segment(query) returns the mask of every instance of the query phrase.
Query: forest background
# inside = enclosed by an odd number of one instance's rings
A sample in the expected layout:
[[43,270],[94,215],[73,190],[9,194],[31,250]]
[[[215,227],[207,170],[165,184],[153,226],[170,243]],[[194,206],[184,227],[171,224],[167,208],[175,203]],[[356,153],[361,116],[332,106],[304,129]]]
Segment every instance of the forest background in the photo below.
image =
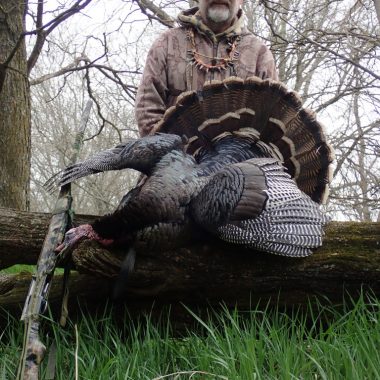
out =
[[[42,188],[45,181],[68,164],[81,115],[89,97],[95,102],[86,134],[81,157],[113,146],[126,138],[138,136],[133,109],[136,89],[140,80],[147,51],[159,32],[175,25],[175,17],[178,12],[189,7],[188,1],[113,0],[21,1],[0,0],[0,149],[0,206],[50,212],[56,199]],[[300,94],[306,106],[317,112],[319,120],[325,125],[328,137],[337,152],[330,198],[325,210],[331,218],[339,220],[379,221],[380,167],[379,163],[380,143],[379,18],[380,10],[376,1],[368,0],[267,1],[246,0],[244,4],[247,27],[271,48],[278,66],[280,80]],[[75,210],[79,213],[103,214],[112,210],[121,198],[135,182],[136,173],[129,171],[124,173],[107,173],[80,181],[74,188]]]

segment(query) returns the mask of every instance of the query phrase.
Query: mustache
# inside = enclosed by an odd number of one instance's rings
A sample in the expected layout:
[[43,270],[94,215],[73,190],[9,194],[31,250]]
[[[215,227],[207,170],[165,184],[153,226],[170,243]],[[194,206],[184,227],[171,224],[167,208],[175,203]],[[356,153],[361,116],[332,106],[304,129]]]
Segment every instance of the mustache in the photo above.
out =
[[217,5],[223,5],[229,7],[230,7],[230,4],[228,2],[220,1],[214,1],[210,3],[209,7],[211,7]]

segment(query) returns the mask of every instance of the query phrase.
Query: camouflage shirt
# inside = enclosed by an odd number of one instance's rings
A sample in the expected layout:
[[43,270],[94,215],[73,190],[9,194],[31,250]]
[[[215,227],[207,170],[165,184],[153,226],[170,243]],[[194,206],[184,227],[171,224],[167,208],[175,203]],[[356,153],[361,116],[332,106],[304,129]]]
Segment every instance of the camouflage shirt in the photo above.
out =
[[[153,127],[162,117],[167,108],[173,105],[179,94],[187,90],[201,90],[206,81],[217,80],[222,80],[230,76],[237,76],[244,79],[254,75],[263,78],[277,79],[277,74],[273,57],[269,49],[244,26],[242,12],[239,11],[237,20],[231,27],[219,34],[215,34],[203,23],[197,8],[192,8],[178,15],[179,27],[167,30],[154,42],[148,54],[142,79],[137,93],[135,109],[139,131],[141,136],[149,134]],[[225,58],[231,57],[231,49],[233,54],[233,60],[221,70],[209,70],[199,67],[198,61],[212,64],[216,62],[221,62],[220,57]],[[192,49],[197,52],[198,62],[194,60],[194,54],[189,53]]]

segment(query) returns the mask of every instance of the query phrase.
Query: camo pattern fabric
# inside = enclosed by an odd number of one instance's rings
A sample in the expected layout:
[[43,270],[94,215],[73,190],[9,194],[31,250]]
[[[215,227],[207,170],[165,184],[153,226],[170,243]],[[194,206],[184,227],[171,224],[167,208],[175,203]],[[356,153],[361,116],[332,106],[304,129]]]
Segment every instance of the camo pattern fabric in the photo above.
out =
[[[143,75],[137,94],[135,108],[136,118],[141,136],[148,135],[154,126],[162,117],[167,108],[174,104],[179,94],[188,90],[201,90],[207,81],[216,80],[223,80],[231,76],[237,76],[243,79],[253,76],[257,76],[263,79],[267,78],[278,79],[273,56],[267,47],[244,26],[242,12],[239,11],[237,19],[233,25],[221,34],[214,34],[202,21],[198,8],[192,8],[178,15],[179,27],[167,30],[154,42],[148,54]],[[211,71],[202,70],[190,62],[189,51],[190,45],[187,32],[189,28],[193,28],[194,32],[196,50],[206,59],[212,60],[213,57],[228,57],[231,47],[231,43],[237,39],[237,44],[234,64],[219,71]]]

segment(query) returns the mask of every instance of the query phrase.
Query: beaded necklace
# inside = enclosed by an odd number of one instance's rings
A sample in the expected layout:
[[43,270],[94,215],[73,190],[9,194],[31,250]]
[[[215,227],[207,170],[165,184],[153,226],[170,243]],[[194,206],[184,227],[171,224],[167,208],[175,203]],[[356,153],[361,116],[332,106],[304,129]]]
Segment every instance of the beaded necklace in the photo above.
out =
[[[190,63],[199,69],[207,72],[212,71],[218,71],[220,72],[225,70],[228,68],[234,68],[234,62],[239,58],[239,53],[236,49],[240,40],[240,36],[235,36],[230,39],[228,43],[229,47],[227,48],[228,56],[224,57],[212,57],[205,55],[201,53],[196,50],[194,29],[188,27],[187,32],[187,38],[191,45],[188,53],[190,56]],[[204,62],[203,58],[210,61],[210,63]]]

